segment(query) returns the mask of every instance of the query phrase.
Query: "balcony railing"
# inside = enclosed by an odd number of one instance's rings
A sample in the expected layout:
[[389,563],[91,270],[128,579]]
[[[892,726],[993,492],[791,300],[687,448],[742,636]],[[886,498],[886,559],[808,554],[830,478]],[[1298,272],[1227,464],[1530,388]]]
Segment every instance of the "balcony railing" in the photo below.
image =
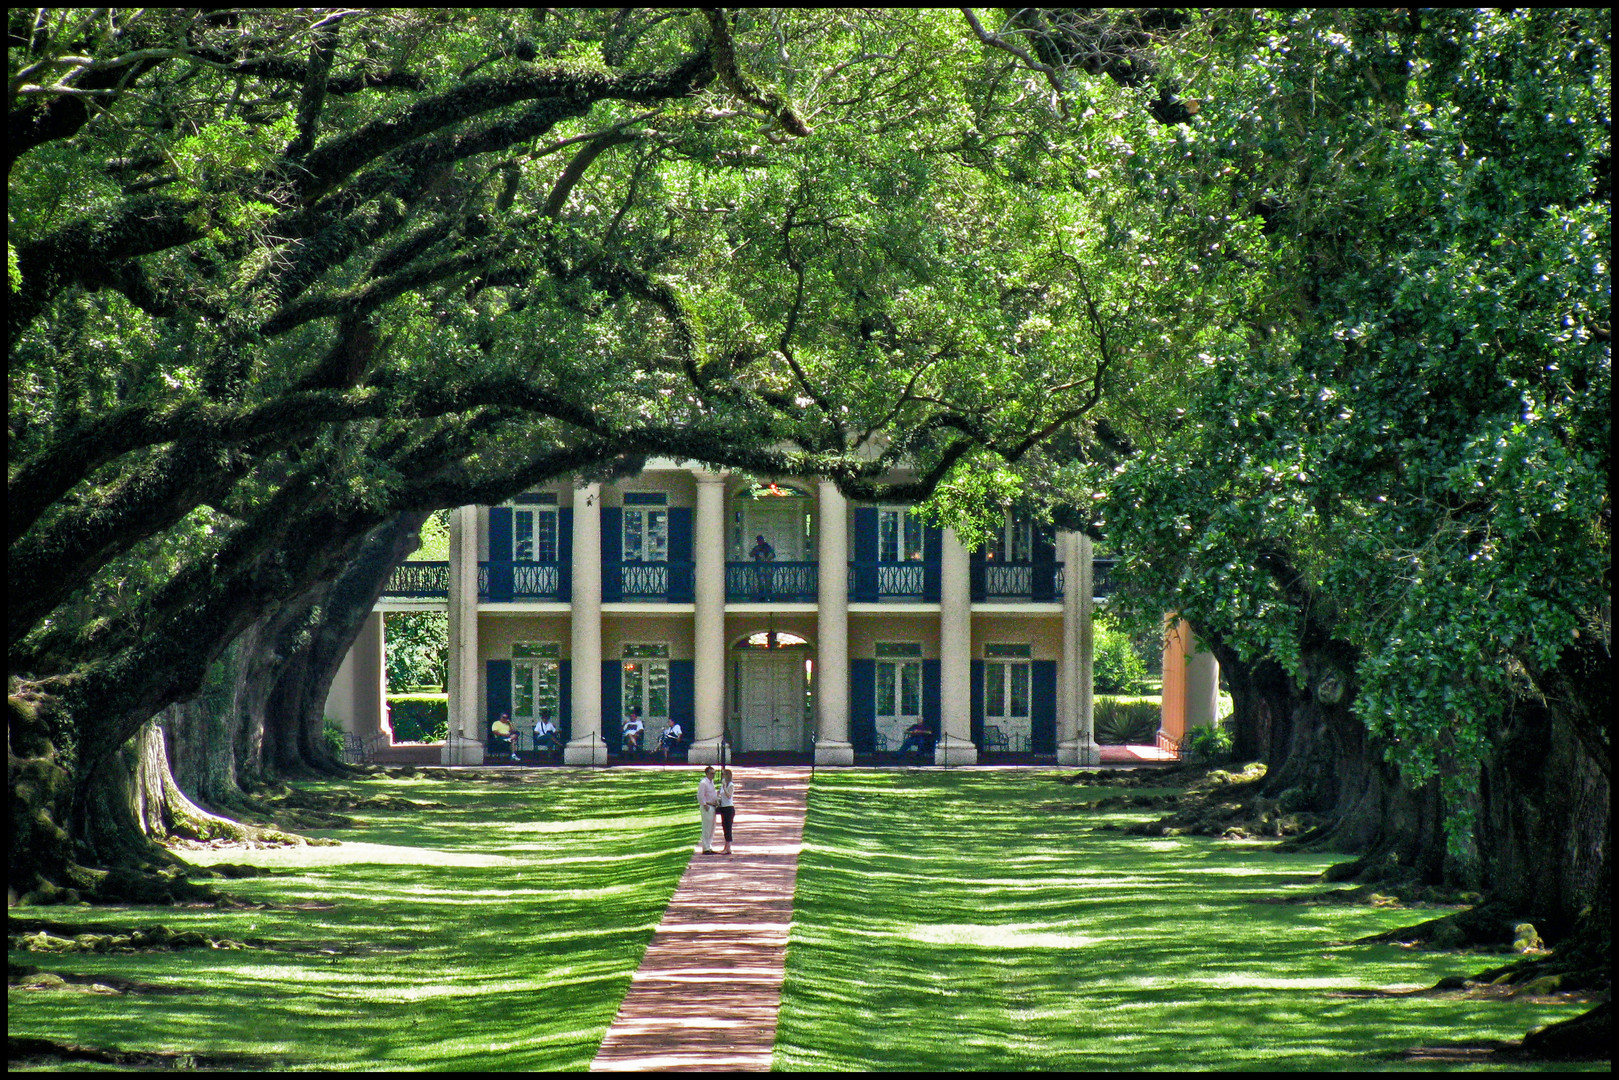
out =
[[[726,566],[726,595],[729,602],[779,602],[812,603],[818,599],[818,565],[813,562],[754,563],[733,561]],[[566,602],[571,598],[571,567],[566,563],[479,562],[478,577],[479,600],[496,602],[528,600]],[[1065,572],[1062,563],[988,564],[973,565],[972,595],[975,600],[1005,600],[1060,601],[1064,594]],[[691,600],[693,565],[689,563],[608,563],[604,568],[604,599],[612,600],[611,587],[616,576],[619,600]],[[850,563],[847,582],[851,599],[921,598],[925,593],[926,567],[921,562],[900,563]],[[396,565],[382,593],[383,598],[446,599],[449,594],[449,563],[442,561],[411,561]],[[1110,577],[1116,558],[1097,558],[1094,563],[1093,595],[1104,598],[1114,591]]]
[[726,597],[729,602],[816,602],[818,587],[818,564],[814,562],[728,562],[726,568]]
[[891,563],[883,562],[851,562],[849,569],[849,587],[851,600],[859,601],[894,599],[926,599],[931,592],[933,599],[937,599],[937,566],[917,561]]
[[609,602],[658,600],[668,602],[692,602],[693,566],[692,562],[621,562],[603,564],[603,600]]
[[1118,560],[1114,558],[1098,558],[1093,561],[1093,595],[1099,598],[1109,596],[1114,590],[1114,586],[1111,580],[1111,572]]
[[447,598],[449,593],[449,563],[442,561],[414,561],[401,563],[393,569],[381,595],[385,597],[424,598]]
[[1012,601],[1053,602],[1062,596],[1063,570],[1062,564],[1050,562],[984,562],[971,565],[971,594],[974,601]]
[[553,562],[534,562],[490,561],[479,563],[479,599],[495,602],[518,601],[541,601],[566,602],[571,598],[571,568],[567,563]]

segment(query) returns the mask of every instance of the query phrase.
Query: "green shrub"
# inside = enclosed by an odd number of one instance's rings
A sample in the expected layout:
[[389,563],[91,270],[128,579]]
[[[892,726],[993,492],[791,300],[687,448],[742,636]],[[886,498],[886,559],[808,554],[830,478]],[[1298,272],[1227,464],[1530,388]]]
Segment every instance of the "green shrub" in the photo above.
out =
[[1203,762],[1223,762],[1229,760],[1232,754],[1233,742],[1230,732],[1220,726],[1196,727],[1186,735],[1182,745],[1182,757],[1187,760]]
[[1155,701],[1121,701],[1105,698],[1097,698],[1093,708],[1094,736],[1099,745],[1147,745],[1155,743],[1161,716],[1160,704]]
[[446,740],[448,729],[448,707],[447,694],[415,694],[411,695],[390,695],[387,700],[394,742],[433,742]]
[[1094,686],[1098,693],[1132,694],[1139,692],[1147,676],[1146,666],[1135,649],[1129,636],[1116,628],[1106,619],[1098,618],[1094,624],[1094,651],[1093,658]]
[[328,750],[335,760],[340,761],[344,760],[344,732],[341,722],[327,716],[323,721],[323,737]]

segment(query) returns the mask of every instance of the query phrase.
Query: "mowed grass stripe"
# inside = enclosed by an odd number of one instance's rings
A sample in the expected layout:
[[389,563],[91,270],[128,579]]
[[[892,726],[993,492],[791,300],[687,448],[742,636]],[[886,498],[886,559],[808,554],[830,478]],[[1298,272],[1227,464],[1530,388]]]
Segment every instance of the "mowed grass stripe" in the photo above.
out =
[[13,916],[137,927],[156,924],[239,940],[253,937],[298,944],[296,950],[197,950],[126,955],[10,953],[10,960],[43,968],[194,990],[166,996],[11,990],[8,1034],[127,1051],[246,1056],[245,1068],[550,1070],[588,1067],[690,857],[696,822],[689,776],[640,770],[612,774],[512,772],[490,783],[409,779],[309,786],[330,793],[395,795],[445,806],[411,812],[358,812],[364,827],[323,834],[379,847],[226,851],[225,860],[272,865],[277,876],[221,882],[222,889],[242,899],[277,906],[257,911],[148,908],[13,910]]
[[1532,1027],[1577,1014],[1584,1006],[1416,997],[1354,998],[1345,991],[1415,989],[1499,963],[1497,958],[1346,944],[1355,938],[1432,917],[1421,911],[1253,903],[1323,888],[1317,877],[1333,856],[1277,853],[1266,846],[1191,838],[1150,839],[1091,830],[1097,824],[1141,820],[1146,813],[1100,814],[1062,809],[1100,795],[1057,784],[1053,773],[825,772],[811,788],[774,1061],[780,1069],[984,1070],[995,1069],[1110,1070],[1349,1069],[1411,1067],[1389,1056],[1410,1047],[1517,1038]]

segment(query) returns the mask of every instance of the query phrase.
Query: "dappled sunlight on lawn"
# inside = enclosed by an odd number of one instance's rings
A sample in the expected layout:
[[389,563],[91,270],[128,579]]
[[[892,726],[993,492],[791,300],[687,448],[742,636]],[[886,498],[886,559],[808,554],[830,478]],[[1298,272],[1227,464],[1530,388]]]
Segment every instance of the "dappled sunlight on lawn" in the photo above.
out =
[[1579,1013],[1584,1006],[1421,997],[1354,996],[1351,991],[1405,992],[1500,962],[1496,958],[1346,944],[1356,938],[1434,916],[1430,911],[1254,903],[1324,890],[1319,872],[1337,859],[1191,837],[1145,838],[1093,828],[1155,817],[1153,810],[1098,812],[1068,808],[1091,801],[1087,791],[1057,784],[1052,774],[918,772],[902,774],[819,773],[811,790],[775,1055],[776,1068],[902,1070],[1081,1070],[1384,1069],[1396,1064],[1388,1055],[1413,1046],[1516,1038],[1532,1027]]
[[516,1070],[583,1069],[590,1063],[688,861],[696,830],[691,776],[627,771],[619,774],[558,773],[515,782],[415,778],[307,785],[308,791],[352,796],[383,795],[442,805],[404,811],[349,810],[360,827],[319,832],[340,845],[186,852],[211,862],[250,863],[270,868],[269,877],[220,881],[222,892],[263,906],[214,910],[189,908],[13,909],[12,916],[140,927],[158,924],[252,944],[249,948],[58,956],[14,951],[10,959],[49,970],[128,980],[185,991],[174,995],[11,991],[9,1034],[150,1053],[250,1054],[253,1068]]

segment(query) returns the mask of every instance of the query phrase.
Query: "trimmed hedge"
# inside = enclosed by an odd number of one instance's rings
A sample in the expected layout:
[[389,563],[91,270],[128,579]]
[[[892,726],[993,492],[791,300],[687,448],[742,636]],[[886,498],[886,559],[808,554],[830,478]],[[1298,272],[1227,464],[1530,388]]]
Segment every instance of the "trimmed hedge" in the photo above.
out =
[[395,743],[414,742],[434,742],[446,740],[448,731],[448,694],[429,694],[390,695],[387,699],[389,717]]

